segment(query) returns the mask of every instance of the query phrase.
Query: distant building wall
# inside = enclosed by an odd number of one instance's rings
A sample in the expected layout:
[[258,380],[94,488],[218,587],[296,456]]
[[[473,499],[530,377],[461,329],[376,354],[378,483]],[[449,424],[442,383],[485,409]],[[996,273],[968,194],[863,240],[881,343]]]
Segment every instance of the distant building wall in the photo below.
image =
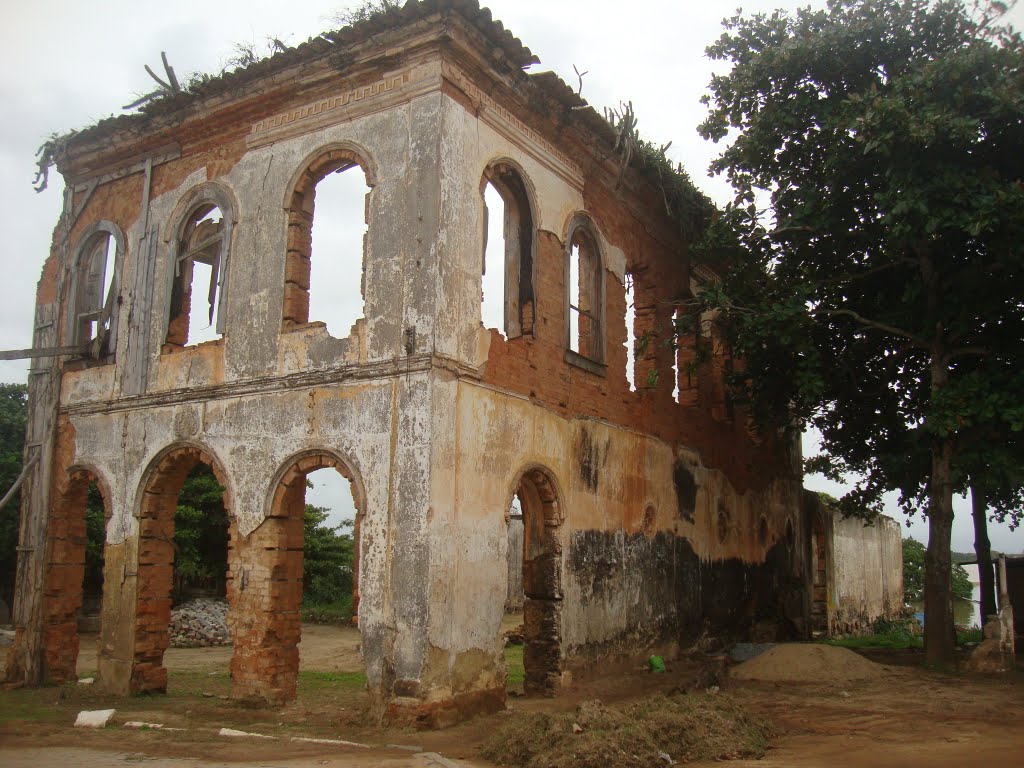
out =
[[891,518],[882,515],[869,525],[857,518],[844,518],[836,511],[822,504],[815,493],[805,492],[805,502],[811,525],[811,555],[813,579],[812,617],[814,630],[834,634],[852,633],[867,630],[878,618],[895,618],[901,613],[903,606],[902,545],[900,525]]
[[508,586],[505,607],[506,613],[523,611],[524,595],[522,576],[523,572],[523,549],[524,527],[522,515],[514,515],[510,517],[508,528]]
[[871,525],[865,525],[862,520],[851,518],[843,519],[834,512],[833,537],[832,587],[829,608],[829,629],[831,633],[850,632],[866,628],[877,619],[894,617],[901,611],[903,603],[902,552],[900,527],[896,521],[888,517],[880,517]]

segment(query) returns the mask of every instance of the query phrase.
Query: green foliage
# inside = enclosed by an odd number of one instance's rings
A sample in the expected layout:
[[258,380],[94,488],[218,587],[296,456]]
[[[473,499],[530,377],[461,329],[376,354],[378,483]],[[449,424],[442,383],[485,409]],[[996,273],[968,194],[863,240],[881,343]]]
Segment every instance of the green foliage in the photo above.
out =
[[[219,483],[208,466],[200,463],[188,476],[180,493],[175,519],[175,598],[181,600],[189,588],[210,589],[223,592],[227,567],[228,517],[223,504],[224,489]],[[350,520],[335,529],[325,524],[330,510],[306,505],[304,521],[304,568],[303,575],[305,614],[309,619],[329,623],[346,623],[352,616],[353,565],[353,542],[351,534],[340,531],[353,525]]]
[[179,495],[175,518],[174,547],[175,551],[174,570],[175,601],[184,599],[189,588],[198,588],[223,593],[227,562],[228,532],[228,515],[223,503],[224,490],[208,465],[199,463],[186,478]]
[[353,597],[351,593],[342,596],[329,603],[314,603],[309,600],[305,601],[300,612],[302,621],[309,623],[340,626],[349,626],[352,622],[353,614]]
[[103,583],[103,566],[104,548],[106,537],[106,518],[102,497],[95,482],[90,484],[87,495],[86,516],[86,547],[85,570],[83,585],[83,592],[87,595],[101,595]]
[[[907,538],[902,541],[903,561],[904,596],[905,602],[917,602],[923,600],[925,585],[925,546],[921,543],[912,538]],[[954,598],[966,600],[972,599],[973,593],[973,586],[970,581],[967,571],[958,563],[952,563],[952,593]]]
[[[4,495],[21,474],[27,406],[27,386],[19,384],[0,384],[0,496]],[[16,550],[18,542],[20,519],[20,493],[17,493],[0,512],[0,597],[11,607],[13,599],[16,564]]]
[[823,491],[817,491],[816,494],[821,502],[827,507],[832,508],[839,508],[839,500],[827,492]]
[[964,600],[971,600],[973,596],[973,586],[969,579],[969,575],[964,567],[958,563],[952,564],[952,593],[954,598]]
[[704,232],[715,213],[714,204],[693,183],[681,164],[673,164],[666,155],[671,143],[659,146],[641,138],[637,125],[638,121],[631,102],[620,104],[618,109],[606,108],[604,114],[606,120],[616,133],[616,140],[613,150],[619,153],[619,182],[628,167],[633,167],[646,176],[661,190],[666,213],[675,220],[682,234],[688,238],[697,237]]
[[353,560],[354,546],[351,534],[340,532],[344,529],[351,528],[353,522],[347,521],[333,528],[326,524],[329,510],[306,504],[305,510],[304,541],[304,603],[308,606],[317,606],[326,609],[333,605],[337,611],[348,602],[348,614],[351,618],[351,600],[353,588]]
[[923,647],[922,638],[911,630],[910,623],[906,621],[896,622],[879,621],[875,625],[872,633],[864,635],[853,635],[830,638],[823,641],[827,644],[851,649],[870,648],[903,649]]
[[345,26],[350,26],[401,8],[402,4],[399,0],[363,0],[356,5],[337,12],[332,16],[334,23]]

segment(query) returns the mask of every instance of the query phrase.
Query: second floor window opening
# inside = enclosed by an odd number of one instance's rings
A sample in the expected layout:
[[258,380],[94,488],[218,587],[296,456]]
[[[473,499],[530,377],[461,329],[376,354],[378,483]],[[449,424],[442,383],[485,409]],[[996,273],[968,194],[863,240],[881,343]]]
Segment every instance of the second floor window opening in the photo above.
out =
[[577,226],[571,236],[568,254],[568,317],[569,333],[568,346],[571,351],[597,362],[602,362],[601,293],[601,258],[595,240],[585,226]]
[[369,191],[363,171],[358,164],[350,163],[324,175],[317,183],[313,191],[316,216],[312,217],[310,242],[308,291],[309,299],[308,320],[325,323],[328,334],[338,339],[350,336],[353,325],[364,315],[364,258],[367,223],[366,203]]
[[506,253],[505,230],[505,202],[492,183],[488,182],[485,187],[484,196],[484,231],[485,243],[482,273],[481,321],[484,327],[498,330],[504,338],[508,337],[506,325],[506,278],[505,261]]
[[98,356],[112,352],[115,345],[116,319],[118,284],[118,239],[108,230],[100,229],[87,238],[79,253],[75,269],[69,320],[69,341],[73,344],[81,345],[97,343],[98,347],[90,350],[92,354]]
[[186,222],[175,262],[171,295],[170,320],[167,339],[168,345],[191,346],[220,338],[223,334],[223,312],[221,307],[227,243],[225,220],[221,210],[216,204],[204,203],[193,210]]
[[498,330],[505,339],[533,334],[535,317],[533,282],[534,220],[526,183],[520,171],[508,162],[495,162],[485,171],[481,187],[483,210],[483,241],[481,297],[481,322],[484,327]]

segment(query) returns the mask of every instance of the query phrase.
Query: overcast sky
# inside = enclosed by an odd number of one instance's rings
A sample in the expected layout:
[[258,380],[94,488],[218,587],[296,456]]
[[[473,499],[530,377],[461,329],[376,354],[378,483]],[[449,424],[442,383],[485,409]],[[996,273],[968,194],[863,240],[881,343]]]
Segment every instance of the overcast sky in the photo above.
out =
[[[332,27],[331,16],[351,3],[312,0],[290,3],[243,0],[151,2],[144,0],[98,0],[89,4],[66,0],[7,3],[0,14],[0,101],[7,117],[0,124],[0,229],[6,235],[5,274],[0,283],[0,349],[30,347],[35,288],[61,206],[61,179],[56,174],[44,194],[33,193],[34,153],[48,135],[85,127],[108,115],[122,113],[121,106],[153,88],[143,64],[160,71],[160,52],[164,50],[181,81],[192,71],[219,72],[237,42],[262,45],[269,34],[293,45]],[[721,18],[732,14],[739,2],[643,0],[627,4],[590,0],[495,0],[485,5],[542,60],[532,71],[553,70],[575,87],[574,65],[583,73],[583,94],[597,109],[632,100],[643,136],[657,143],[674,142],[669,154],[686,167],[697,184],[721,204],[729,198],[729,189],[722,180],[706,178],[706,167],[718,149],[695,134],[704,111],[698,101],[713,71],[703,49],[719,36]],[[953,548],[969,551],[973,541],[967,505],[959,505]],[[992,540],[995,547],[1016,553],[1024,547],[1024,535],[992,525]],[[0,363],[0,381],[25,382],[26,363]],[[742,2],[745,13],[803,6],[808,2]],[[807,486],[838,492],[826,482],[808,477]],[[1017,8],[1012,17],[1018,29],[1024,20],[1024,9]],[[927,529],[918,523],[910,532],[924,540]]]

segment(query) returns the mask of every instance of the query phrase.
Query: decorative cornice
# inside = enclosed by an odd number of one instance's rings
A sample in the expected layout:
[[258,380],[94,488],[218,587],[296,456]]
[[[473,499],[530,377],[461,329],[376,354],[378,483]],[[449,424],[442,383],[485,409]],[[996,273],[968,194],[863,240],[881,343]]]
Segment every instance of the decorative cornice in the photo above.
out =
[[247,146],[256,147],[346,121],[410,99],[422,89],[409,87],[430,81],[425,74],[410,68],[397,72],[391,73],[370,83],[360,85],[341,93],[263,119],[253,124],[246,140]]
[[444,77],[483,109],[479,110],[478,117],[532,155],[536,159],[575,187],[581,189],[583,185],[583,171],[581,166],[562,152],[558,148],[480,88],[459,68],[446,62],[444,69]]

